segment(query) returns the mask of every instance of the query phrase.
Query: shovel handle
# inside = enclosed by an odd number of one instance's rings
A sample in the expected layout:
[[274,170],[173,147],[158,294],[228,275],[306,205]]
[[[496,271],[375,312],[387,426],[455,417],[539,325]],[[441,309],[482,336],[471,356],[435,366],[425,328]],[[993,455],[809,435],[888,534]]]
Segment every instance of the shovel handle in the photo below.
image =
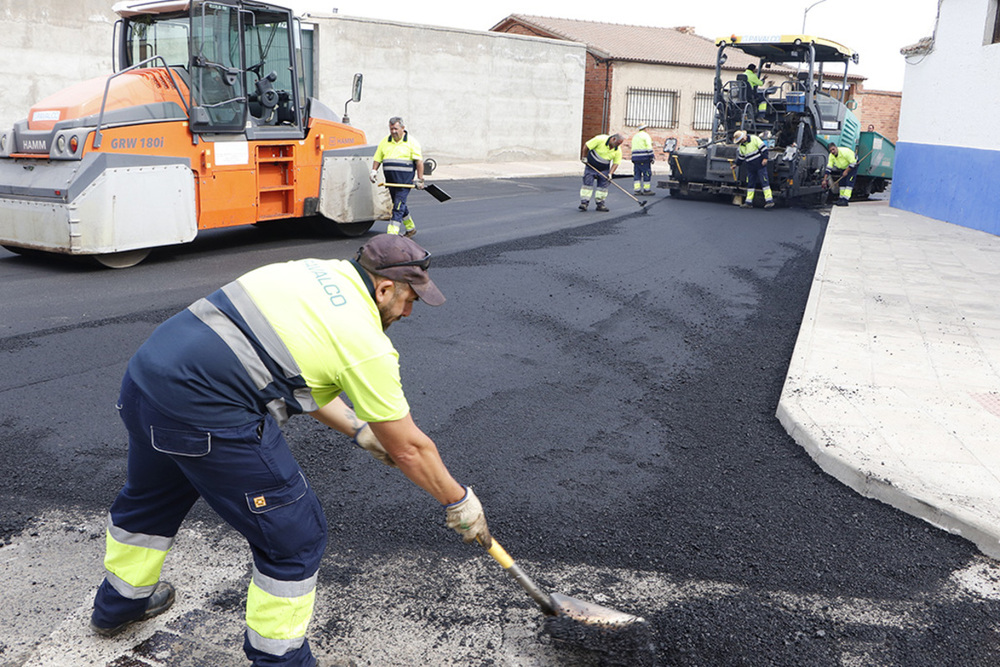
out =
[[391,187],[403,188],[414,189],[417,187],[412,184],[404,184],[388,183],[382,182],[377,184],[378,186]]
[[496,539],[492,537],[491,544],[486,550],[529,595],[536,603],[544,614],[551,616],[557,616],[557,611],[550,595],[543,591],[528,575],[524,573],[514,560],[499,543]]
[[501,545],[494,539],[492,539],[492,545],[486,550],[504,569],[508,569],[514,565],[515,565],[515,561]]

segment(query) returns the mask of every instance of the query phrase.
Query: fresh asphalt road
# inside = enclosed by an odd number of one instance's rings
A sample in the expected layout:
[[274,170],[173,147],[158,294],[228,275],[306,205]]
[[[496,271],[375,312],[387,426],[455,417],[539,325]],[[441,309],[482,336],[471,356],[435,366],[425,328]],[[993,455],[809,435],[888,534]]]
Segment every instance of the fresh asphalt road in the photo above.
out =
[[[649,198],[648,214],[613,189],[610,214],[576,211],[577,178],[442,182],[454,199],[444,205],[416,192],[411,197],[421,243],[435,254],[432,275],[449,299],[441,309],[422,306],[388,331],[400,352],[403,382],[417,422],[437,443],[456,478],[477,488],[496,537],[545,588],[646,617],[647,633],[624,642],[588,636],[582,645],[548,634],[533,604],[479,548],[464,545],[444,526],[441,508],[398,475],[304,416],[291,420],[286,433],[327,513],[331,531],[309,637],[316,653],[333,664],[538,667],[616,665],[986,666],[999,664],[1000,570],[970,544],[852,491],[821,472],[773,417],[824,233],[824,210],[740,210],[722,203]],[[241,665],[240,637],[249,559],[237,536],[200,503],[182,531],[164,573],[180,590],[174,610],[112,641],[94,639],[85,631],[93,589],[100,580],[104,514],[125,476],[124,433],[113,407],[125,362],[158,322],[255,265],[307,256],[349,257],[363,240],[321,238],[300,224],[290,228],[213,231],[189,246],[162,250],[132,270],[109,271],[70,261],[41,261],[0,252],[0,577],[5,589],[5,619],[0,625],[0,665]]]

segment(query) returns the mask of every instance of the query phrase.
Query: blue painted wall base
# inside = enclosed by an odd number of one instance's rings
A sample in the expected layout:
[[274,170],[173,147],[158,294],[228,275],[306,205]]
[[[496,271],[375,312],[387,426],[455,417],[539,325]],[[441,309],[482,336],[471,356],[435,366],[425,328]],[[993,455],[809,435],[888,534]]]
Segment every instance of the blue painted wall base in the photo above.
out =
[[958,147],[901,142],[896,145],[896,155],[890,201],[890,206],[1000,236],[1000,151]]

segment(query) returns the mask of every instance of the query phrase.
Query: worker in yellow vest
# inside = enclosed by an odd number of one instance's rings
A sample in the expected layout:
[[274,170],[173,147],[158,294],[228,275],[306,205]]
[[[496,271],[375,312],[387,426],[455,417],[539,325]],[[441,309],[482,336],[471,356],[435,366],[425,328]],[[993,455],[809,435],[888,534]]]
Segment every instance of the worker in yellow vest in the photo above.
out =
[[404,235],[376,235],[350,260],[299,259],[252,270],[162,323],[128,362],[117,406],[129,435],[127,481],[108,513],[104,579],[96,594],[90,628],[101,637],[113,637],[132,625],[167,611],[175,600],[174,586],[160,579],[162,566],[190,509],[200,497],[247,540],[253,557],[246,607],[245,655],[257,667],[302,667],[316,664],[306,636],[313,610],[319,568],[328,537],[327,523],[319,500],[283,435],[283,424],[302,412],[348,437],[380,461],[396,468],[441,504],[445,524],[467,541],[492,544],[482,507],[472,490],[454,479],[442,461],[435,443],[415,424],[401,384],[398,352],[385,332],[391,323],[411,315],[415,301],[437,307],[446,299],[429,277],[430,253]]
[[745,208],[752,208],[757,185],[761,186],[765,199],[764,208],[770,208],[774,206],[772,191],[770,187],[767,171],[767,145],[759,136],[750,134],[744,130],[737,130],[733,136],[733,140],[738,146],[737,164],[746,164],[747,172],[747,193],[741,206]]
[[631,147],[631,160],[633,164],[633,176],[634,194],[639,195],[651,196],[654,194],[651,188],[652,164],[655,159],[651,137],[646,131],[648,124],[642,124],[632,138]]
[[823,183],[824,190],[830,187],[830,177],[836,173],[837,177],[835,181],[839,186],[839,197],[834,205],[841,206],[847,206],[852,194],[858,170],[858,163],[854,151],[846,147],[839,147],[831,143],[828,147],[829,155]]
[[581,202],[579,207],[580,211],[586,211],[592,195],[595,199],[597,211],[605,212],[609,210],[605,203],[608,195],[608,183],[621,162],[622,152],[620,147],[625,138],[620,134],[616,133],[611,135],[598,135],[586,142],[585,146],[588,151],[583,160],[584,164],[583,184],[580,191]]

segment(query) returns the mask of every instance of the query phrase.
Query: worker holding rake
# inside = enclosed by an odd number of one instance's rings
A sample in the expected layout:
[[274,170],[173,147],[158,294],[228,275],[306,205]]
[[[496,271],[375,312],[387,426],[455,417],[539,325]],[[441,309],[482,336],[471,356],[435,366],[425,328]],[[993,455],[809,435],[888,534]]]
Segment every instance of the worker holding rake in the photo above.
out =
[[[437,307],[446,300],[428,274],[431,254],[403,235],[379,235],[362,247],[354,260],[307,259],[266,266],[247,273],[162,323],[129,361],[117,407],[129,434],[127,482],[110,509],[106,534],[105,577],[96,594],[90,627],[105,638],[171,608],[175,588],[160,579],[162,566],[184,518],[199,496],[246,538],[253,555],[253,569],[247,597],[244,651],[254,665],[312,667],[315,663],[306,635],[313,608],[318,570],[327,540],[327,525],[321,505],[290,450],[280,428],[292,416],[303,412],[347,435],[381,461],[394,466],[443,505],[447,526],[488,548],[493,544],[480,502],[471,489],[456,482],[443,463],[434,442],[415,425],[401,386],[398,355],[385,331],[392,323],[411,314],[415,300]],[[341,399],[342,392],[352,400],[353,410]]]
[[578,208],[582,211],[586,211],[589,205],[590,199],[594,196],[597,211],[605,212],[610,211],[605,203],[608,195],[608,185],[615,171],[621,162],[622,152],[620,147],[624,139],[622,135],[617,133],[610,135],[598,135],[586,142],[585,147],[588,151],[583,160],[585,165],[583,177],[583,184],[580,191],[581,202]]

